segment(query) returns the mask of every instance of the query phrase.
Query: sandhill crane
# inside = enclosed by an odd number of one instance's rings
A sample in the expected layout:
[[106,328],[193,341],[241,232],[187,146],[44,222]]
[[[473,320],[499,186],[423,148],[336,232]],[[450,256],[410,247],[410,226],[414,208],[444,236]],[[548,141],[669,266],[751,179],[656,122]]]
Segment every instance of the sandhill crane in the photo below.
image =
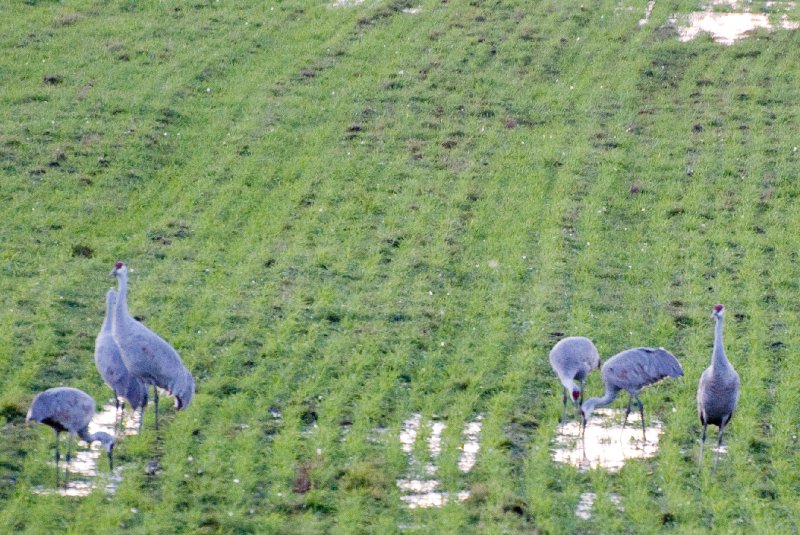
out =
[[584,429],[592,412],[597,405],[605,405],[611,403],[616,397],[620,390],[628,390],[629,398],[623,426],[630,412],[633,399],[637,402],[640,412],[642,422],[643,438],[646,440],[643,406],[638,394],[641,389],[657,382],[667,377],[678,377],[683,375],[682,367],[675,357],[669,352],[662,348],[656,349],[643,347],[626,350],[614,356],[604,363],[601,369],[601,373],[605,386],[605,396],[588,399],[582,404],[583,424]]
[[175,405],[178,410],[187,408],[194,395],[195,383],[191,373],[183,364],[178,354],[170,344],[132,317],[128,310],[127,301],[127,268],[124,263],[117,261],[111,274],[118,278],[118,291],[112,323],[112,333],[120,348],[122,360],[129,371],[144,382],[154,386],[155,428],[158,429],[158,388],[164,389],[175,398]]
[[[550,364],[558,376],[563,388],[563,402],[562,423],[566,420],[567,400],[569,395],[578,409],[583,400],[583,391],[586,378],[595,369],[599,367],[599,353],[589,338],[578,336],[564,338],[556,343],[550,352],[549,357]],[[579,381],[579,387],[575,382]]]
[[730,420],[738,402],[740,386],[739,376],[726,357],[723,346],[723,322],[725,309],[722,304],[716,304],[712,316],[716,320],[711,365],[705,369],[700,378],[697,393],[698,411],[703,430],[698,461],[698,468],[702,467],[703,450],[706,438],[707,427],[709,424],[718,426],[718,446],[714,464],[716,468],[724,429]]
[[147,403],[147,385],[137,377],[130,373],[123,362],[118,345],[112,334],[112,328],[114,309],[117,293],[111,288],[106,294],[106,313],[99,333],[96,339],[94,358],[97,369],[106,384],[111,388],[114,393],[117,411],[119,412],[119,396],[126,400],[134,411],[140,407],[144,409]]
[[108,454],[110,470],[113,470],[113,448],[116,442],[112,436],[104,432],[88,433],[88,425],[95,413],[96,405],[94,399],[89,395],[81,390],[69,387],[55,387],[40,393],[34,398],[26,419],[36,421],[47,425],[54,429],[56,436],[56,482],[58,486],[59,436],[61,432],[65,431],[69,432],[68,449],[66,459],[68,465],[71,459],[71,445],[73,436],[77,434],[80,438],[88,443],[99,441],[105,448]]

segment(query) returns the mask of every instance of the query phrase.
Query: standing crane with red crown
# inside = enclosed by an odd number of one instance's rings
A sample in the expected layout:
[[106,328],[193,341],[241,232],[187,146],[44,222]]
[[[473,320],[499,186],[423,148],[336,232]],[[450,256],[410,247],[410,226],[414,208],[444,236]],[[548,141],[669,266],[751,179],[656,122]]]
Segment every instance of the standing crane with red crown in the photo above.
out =
[[729,422],[737,405],[740,389],[740,377],[727,358],[723,346],[723,323],[725,308],[722,304],[716,304],[711,316],[716,320],[714,341],[711,361],[711,365],[705,369],[700,378],[697,393],[698,413],[703,429],[698,459],[698,468],[702,468],[703,450],[706,438],[708,424],[715,425],[719,428],[717,449],[714,465],[716,467],[725,427]]
[[551,366],[556,373],[563,387],[563,400],[562,425],[566,419],[568,395],[579,410],[583,398],[584,384],[589,374],[599,367],[600,361],[598,351],[590,339],[580,336],[572,336],[563,339],[556,343],[550,352],[549,359]]
[[195,390],[195,382],[190,372],[184,365],[176,350],[167,342],[140,322],[135,320],[128,310],[127,299],[128,270],[125,264],[117,261],[111,274],[118,278],[118,286],[117,297],[112,324],[112,333],[119,346],[123,362],[129,371],[145,383],[154,385],[155,428],[158,429],[158,388],[165,390],[175,398],[175,405],[178,410],[185,409],[191,403]]

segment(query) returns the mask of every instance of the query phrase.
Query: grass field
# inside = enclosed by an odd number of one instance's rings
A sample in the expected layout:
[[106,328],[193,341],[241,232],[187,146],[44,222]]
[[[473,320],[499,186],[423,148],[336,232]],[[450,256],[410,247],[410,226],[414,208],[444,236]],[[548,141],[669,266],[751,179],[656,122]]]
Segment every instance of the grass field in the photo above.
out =
[[[0,526],[17,533],[649,533],[796,533],[800,528],[799,258],[800,34],[761,30],[729,47],[705,37],[680,43],[669,18],[702,8],[698,1],[657,1],[645,26],[646,1],[376,0],[334,8],[324,2],[12,0],[0,4],[0,417]],[[31,492],[54,484],[51,430],[23,421],[35,392],[60,384],[82,388],[101,401],[112,395],[95,370],[92,355],[113,263],[118,258],[130,265],[130,310],[174,345],[197,380],[197,396],[185,413],[167,409],[158,435],[148,409],[143,434],[122,440],[115,453],[124,477],[115,493],[73,499]],[[561,388],[546,359],[551,345],[569,333],[590,336],[604,358],[632,346],[665,346],[682,361],[686,377],[644,391],[645,409],[665,425],[657,457],[628,463],[620,472],[580,471],[552,462],[550,449],[561,412]],[[742,379],[742,395],[716,475],[695,466],[700,428],[695,406],[697,378],[710,361],[714,302],[727,305],[726,350]],[[470,491],[469,499],[430,509],[409,509],[396,482],[410,472],[399,434],[412,415],[444,423],[437,473],[443,492]],[[482,418],[477,465],[466,474],[457,468],[464,426]],[[575,515],[582,494],[597,493],[590,520]],[[586,393],[600,396],[602,383],[595,373]],[[785,5],[787,15],[800,20],[800,7]],[[420,439],[414,453],[424,460],[427,446]]]

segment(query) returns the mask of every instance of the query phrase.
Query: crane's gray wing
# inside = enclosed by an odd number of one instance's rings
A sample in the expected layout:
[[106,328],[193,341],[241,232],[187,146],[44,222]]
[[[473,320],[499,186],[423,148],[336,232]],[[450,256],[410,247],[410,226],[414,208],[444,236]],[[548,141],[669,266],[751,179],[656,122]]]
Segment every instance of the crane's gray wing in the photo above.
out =
[[683,375],[683,371],[681,365],[673,355],[664,349],[640,348],[637,350],[644,355],[638,359],[634,367],[635,373],[643,386],[651,385],[667,377],[678,377]]
[[622,389],[631,390],[636,390],[655,383],[667,377],[678,377],[683,375],[683,370],[676,358],[670,353],[664,349],[642,348],[637,348],[623,351],[605,363],[602,372],[607,381]]
[[94,400],[87,394],[77,389],[66,387],[55,387],[47,390],[39,394],[34,400],[27,418],[51,425],[56,424],[64,429],[76,431],[86,427],[94,414],[95,408]]

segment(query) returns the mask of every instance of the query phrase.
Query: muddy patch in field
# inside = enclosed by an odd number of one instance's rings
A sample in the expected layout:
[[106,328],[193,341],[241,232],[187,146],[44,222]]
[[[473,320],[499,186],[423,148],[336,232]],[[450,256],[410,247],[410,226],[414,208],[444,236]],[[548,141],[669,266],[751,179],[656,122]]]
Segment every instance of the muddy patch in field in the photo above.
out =
[[[595,501],[597,498],[597,494],[593,492],[587,492],[580,495],[580,500],[576,508],[575,515],[576,516],[585,520],[591,520],[594,514],[592,514]],[[620,496],[614,493],[610,493],[609,499],[619,512],[624,512],[624,507],[621,505],[622,501]]]
[[364,4],[365,0],[335,0],[329,4],[329,7],[334,8],[342,8],[358,6]]
[[730,45],[748,36],[751,32],[761,29],[770,31],[779,28],[789,30],[795,30],[800,28],[800,23],[789,18],[789,11],[795,8],[795,2],[789,1],[777,1],[764,3],[760,12],[752,12],[750,3],[734,0],[712,0],[703,10],[686,14],[674,14],[668,19],[668,24],[677,28],[679,41],[686,42],[694,39],[704,34],[710,35],[713,40],[721,44]]
[[[58,489],[41,487],[34,488],[34,492],[41,494],[59,494],[63,496],[80,497],[88,496],[95,488],[102,488],[108,493],[114,493],[122,479],[121,475],[122,467],[115,467],[114,472],[109,471],[108,458],[104,449],[100,443],[94,441],[88,449],[85,442],[77,440],[73,444],[72,458],[68,466],[65,459],[66,441],[62,433],[61,449],[62,459],[59,465],[59,483],[65,477],[63,471],[66,465],[69,475],[66,485],[61,484]],[[118,442],[125,436],[138,434],[141,411],[124,410],[122,426],[118,425],[117,408],[112,399],[102,410],[94,416],[88,427],[89,433],[105,432],[116,437]],[[98,462],[103,464],[98,470]],[[55,465],[54,461],[50,464]]]
[[767,29],[773,28],[766,14],[738,13],[694,12],[683,18],[676,19],[676,23],[680,40],[686,42],[694,39],[703,34],[710,34],[713,40],[719,43],[729,45],[744,37],[749,33],[760,28]]
[[[421,434],[422,426],[422,414],[414,414],[404,422],[400,434],[401,449],[407,455],[409,463],[408,477],[396,480],[396,485],[405,494],[400,498],[411,508],[424,508],[441,507],[454,499],[462,503],[470,497],[470,491],[460,491],[454,494],[438,490],[441,482],[434,477],[438,470],[438,461],[442,448],[442,436],[447,424],[435,420],[426,423],[428,460],[424,465],[417,459],[414,453],[415,446]],[[463,442],[458,462],[458,466],[461,472],[468,473],[475,465],[480,447],[479,438],[482,425],[482,417],[478,416],[475,420],[466,424],[462,434]]]
[[648,458],[656,454],[662,427],[660,422],[654,419],[646,429],[646,440],[643,440],[641,421],[638,413],[629,415],[627,423],[623,426],[624,411],[612,409],[597,409],[593,413],[582,437],[579,421],[571,421],[559,426],[557,430],[556,443],[552,452],[554,461],[571,465],[583,470],[602,468],[612,472],[618,471],[629,460]]
[[639,20],[639,26],[643,26],[649,23],[653,10],[655,6],[655,0],[649,0],[649,1],[645,10],[644,17]]

